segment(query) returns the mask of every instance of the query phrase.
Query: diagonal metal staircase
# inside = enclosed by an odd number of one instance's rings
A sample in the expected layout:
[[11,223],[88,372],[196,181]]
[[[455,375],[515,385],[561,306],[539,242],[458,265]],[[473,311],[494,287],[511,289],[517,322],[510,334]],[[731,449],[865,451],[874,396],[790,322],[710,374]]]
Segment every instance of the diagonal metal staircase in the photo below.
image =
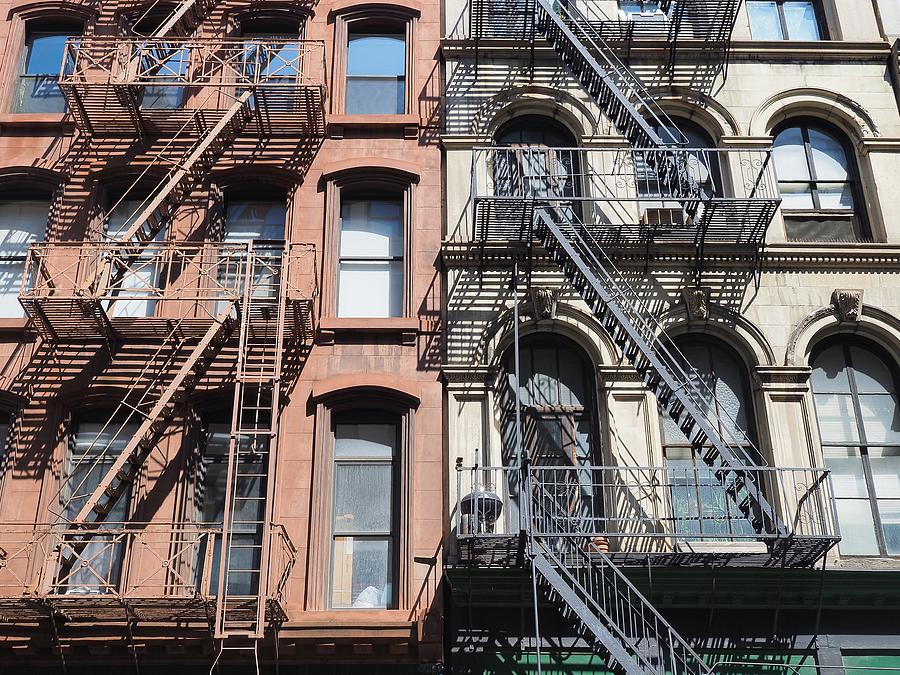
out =
[[213,321],[204,335],[192,346],[182,335],[178,324],[173,328],[132,383],[124,400],[117,407],[103,428],[114,431],[105,447],[84,455],[93,465],[85,474],[89,475],[96,468],[107,464],[112,456],[114,443],[128,426],[136,423],[137,429],[114,459],[94,489],[88,494],[82,493],[80,485],[67,486],[70,494],[61,509],[61,515],[71,511],[71,505],[83,501],[74,517],[70,519],[73,525],[81,527],[103,521],[110,512],[113,505],[132,484],[150,453],[157,444],[175,412],[177,404],[185,399],[196,386],[235,329],[234,303],[228,303]]
[[[532,528],[530,542],[531,562],[538,586],[545,596],[566,618],[574,623],[580,636],[607,658],[607,666],[616,672],[631,675],[665,674],[674,675],[704,675],[712,672],[688,644],[604,553],[586,537],[561,536],[551,531],[536,531]],[[535,524],[569,520],[559,502],[539,484],[532,481],[530,506]]]

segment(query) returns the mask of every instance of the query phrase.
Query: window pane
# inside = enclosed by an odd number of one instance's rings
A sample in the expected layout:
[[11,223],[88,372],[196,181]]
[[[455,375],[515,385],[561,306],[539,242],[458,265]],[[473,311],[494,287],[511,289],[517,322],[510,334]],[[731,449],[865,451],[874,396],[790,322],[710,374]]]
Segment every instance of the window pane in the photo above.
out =
[[348,47],[347,87],[345,108],[348,114],[402,114],[405,110],[404,90],[406,65],[404,37],[399,35],[368,35],[350,35]]
[[239,243],[249,241],[253,239],[266,240],[281,240],[285,238],[286,207],[285,202],[261,201],[229,201],[226,214],[225,241]]
[[887,555],[896,555],[900,554],[900,500],[879,500],[878,505],[885,542],[886,548]]
[[853,448],[822,447],[826,466],[831,469],[835,495],[839,497],[868,497],[868,490],[866,484],[862,459],[858,448]]
[[772,0],[748,0],[747,5],[752,38],[756,40],[780,40],[784,39],[776,2]]
[[370,423],[358,424],[351,424],[341,423],[335,425],[334,436],[335,440],[334,455],[339,458],[391,458],[394,454],[394,450],[397,440],[397,426],[393,424],[374,424]]
[[858,442],[858,430],[853,408],[851,395],[823,394],[817,394],[815,398],[816,412],[822,441],[827,443]]
[[369,532],[388,533],[392,528],[392,464],[360,464],[339,462],[335,464],[335,484],[334,529],[338,532],[360,533]]
[[851,184],[845,183],[818,183],[817,187],[819,198],[820,208],[825,209],[835,209],[852,210],[854,207]]
[[30,244],[43,239],[46,228],[49,209],[49,202],[41,200],[23,200],[21,201],[0,201],[0,259],[5,259],[0,262],[0,317],[14,318],[23,316],[23,309],[17,300],[25,268],[25,259]]
[[391,542],[386,539],[364,539],[349,537],[336,537],[334,541],[332,571],[332,608],[386,608],[392,606],[391,561]]
[[796,1],[792,0],[784,3],[783,7],[789,40],[798,40],[815,41],[821,38],[816,17],[815,7],[812,1]]
[[401,257],[403,253],[402,218],[402,204],[398,201],[344,199],[342,203],[341,218],[340,253],[341,258],[354,257],[372,258],[377,257]]
[[896,393],[893,378],[887,364],[877,355],[868,349],[851,345],[850,350],[857,389],[861,394],[872,393]]
[[773,156],[778,177],[783,181],[796,181],[809,180],[811,176],[809,170],[802,132],[799,127],[789,127],[780,132],[776,137],[773,143]]
[[826,393],[830,392],[841,393],[850,393],[851,388],[842,345],[833,345],[820,352],[814,360],[811,381],[814,393]]
[[837,499],[836,503],[842,539],[839,545],[840,552],[845,555],[875,555],[879,553],[871,507],[869,500],[853,499]]
[[27,38],[26,47],[27,54],[24,73],[31,75],[58,75],[61,68],[65,44],[68,34],[34,33]]
[[876,495],[880,498],[900,498],[900,448],[869,448],[868,452]]
[[402,261],[364,262],[350,260],[340,263],[339,278],[338,307],[337,312],[339,317],[393,317],[402,316],[403,282],[403,274]]
[[811,183],[780,183],[779,187],[782,199],[782,208],[789,210],[810,210],[816,208],[812,195]]
[[829,134],[811,127],[808,131],[814,166],[816,171],[816,178],[821,181],[848,181],[848,163],[846,154],[843,147],[839,141]]
[[50,113],[66,111],[65,101],[57,85],[57,78],[61,68],[65,42],[69,35],[57,33],[33,33],[26,38],[26,54],[24,68],[19,78],[14,105],[14,112]]
[[900,443],[900,410],[898,406],[896,397],[891,395],[868,395],[859,395],[859,402],[867,441],[874,444],[881,443]]

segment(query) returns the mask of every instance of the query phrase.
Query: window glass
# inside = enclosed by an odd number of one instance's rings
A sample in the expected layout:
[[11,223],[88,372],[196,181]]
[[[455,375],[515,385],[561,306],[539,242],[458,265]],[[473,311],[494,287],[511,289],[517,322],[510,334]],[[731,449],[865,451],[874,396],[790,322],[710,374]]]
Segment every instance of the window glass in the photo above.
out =
[[226,215],[225,242],[241,243],[253,240],[267,241],[284,239],[287,208],[285,201],[253,200],[228,200]]
[[751,35],[754,40],[781,40],[785,39],[777,4],[774,0],[749,0],[746,4],[750,22]]
[[[160,288],[159,281],[161,277],[160,258],[153,249],[149,249],[136,258],[122,278],[114,293],[119,299],[110,302],[107,307],[107,312],[113,317],[147,317],[154,316],[157,302],[152,296],[157,295]],[[105,231],[107,240],[116,240],[122,231],[133,224],[133,217],[144,208],[144,199],[122,199],[116,201],[107,216]],[[165,240],[165,231],[161,229],[154,241],[160,242]],[[128,299],[129,296],[139,296],[140,299]]]
[[[800,241],[859,241],[869,237],[863,233],[863,221],[855,212],[856,181],[851,166],[851,159],[841,139],[833,131],[807,124],[799,124],[786,127],[777,133],[773,143],[773,156],[781,194],[788,239]],[[791,213],[803,211],[808,213]]]
[[748,0],[746,4],[750,23],[751,35],[754,40],[793,40],[814,41],[822,39],[817,12],[816,0]]
[[876,350],[862,343],[834,342],[817,351],[812,361],[812,386],[825,463],[831,470],[842,536],[840,550],[845,555],[900,555],[900,406],[897,399],[895,379],[888,361]]
[[343,199],[341,210],[340,241],[337,315],[341,317],[386,317],[403,316],[403,205],[399,200],[358,199]]
[[348,39],[348,63],[347,67],[345,113],[350,114],[401,114],[405,112],[406,45],[403,34],[375,33],[351,33]]
[[25,264],[29,245],[44,239],[50,205],[49,200],[0,200],[0,317],[15,318],[24,316],[23,308],[17,300],[25,271]]
[[[75,517],[137,430],[138,424],[85,422],[74,422],[65,463],[60,496],[63,516],[67,521]],[[112,534],[95,537],[77,555],[77,564],[63,572],[59,581],[65,588],[64,593],[75,595],[114,593],[118,585],[127,541],[122,537]],[[121,528],[123,523],[128,520],[131,492],[127,488],[114,502],[103,524],[98,527],[103,530]]]
[[74,32],[52,31],[29,31],[26,36],[24,57],[18,81],[17,90],[13,106],[13,112],[26,113],[61,113],[66,111],[65,100],[57,85],[57,81],[62,65],[66,41]]
[[[399,430],[396,423],[366,422],[337,418],[333,427],[334,449],[331,592],[330,603],[333,608],[385,608],[393,606],[395,496],[394,487],[395,461]],[[385,416],[373,413],[372,417]]]

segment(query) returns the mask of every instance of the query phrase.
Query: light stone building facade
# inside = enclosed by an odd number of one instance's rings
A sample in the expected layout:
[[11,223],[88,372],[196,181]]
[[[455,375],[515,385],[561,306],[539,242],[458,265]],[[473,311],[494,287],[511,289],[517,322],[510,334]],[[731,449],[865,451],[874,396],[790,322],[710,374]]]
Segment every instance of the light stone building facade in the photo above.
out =
[[[725,197],[747,198],[747,176],[757,189],[768,180],[777,209],[758,247],[741,238],[742,216],[733,214],[734,240],[652,242],[646,246],[598,245],[598,256],[633,293],[627,305],[652,321],[659,342],[676,345],[714,391],[709,406],[734,416],[771,470],[760,482],[801,540],[810,515],[797,484],[817,474],[824,490],[811,497],[836,510],[842,542],[791,570],[783,560],[752,557],[761,540],[728,536],[732,529],[693,539],[682,535],[703,530],[708,492],[723,489],[711,480],[686,508],[683,478],[696,489],[705,468],[661,417],[656,398],[615,341],[616,326],[594,312],[566,273],[526,234],[508,236],[511,218],[530,219],[527,207],[508,217],[489,215],[489,194],[498,195],[517,179],[546,182],[525,187],[519,204],[547,202],[556,179],[556,207],[587,222],[617,223],[616,209],[631,209],[622,221],[652,224],[664,207],[634,186],[628,200],[596,195],[597,188],[616,190],[603,163],[629,143],[538,26],[532,43],[502,11],[450,0],[445,3],[445,224],[447,457],[451,514],[449,585],[453,608],[447,646],[451,672],[535,672],[539,647],[545,672],[605,672],[611,657],[578,638],[574,619],[562,619],[546,604],[533,611],[527,543],[516,543],[521,507],[513,395],[515,322],[518,318],[524,456],[535,466],[570,462],[568,507],[631,580],[707,661],[726,661],[715,672],[801,672],[854,673],[853,666],[898,667],[896,617],[900,545],[900,472],[897,388],[900,363],[900,224],[896,216],[900,144],[894,39],[900,29],[897,3],[848,0],[738,3],[730,40],[724,49],[689,38],[606,43],[639,77],[658,106],[691,142],[719,149],[717,153],[695,153]],[[641,4],[601,0],[574,4],[575,12],[622,22]],[[466,494],[496,493],[504,507],[497,521],[476,512]],[[852,366],[853,355],[882,374],[882,400],[867,399],[866,365]],[[496,542],[504,531],[513,541],[507,571],[497,571]],[[654,3],[644,3],[642,21],[663,20]],[[626,166],[624,173],[640,184],[647,167]],[[853,383],[845,396],[829,386],[845,376]],[[553,9],[568,18],[570,2]],[[546,150],[561,145],[578,151]]]

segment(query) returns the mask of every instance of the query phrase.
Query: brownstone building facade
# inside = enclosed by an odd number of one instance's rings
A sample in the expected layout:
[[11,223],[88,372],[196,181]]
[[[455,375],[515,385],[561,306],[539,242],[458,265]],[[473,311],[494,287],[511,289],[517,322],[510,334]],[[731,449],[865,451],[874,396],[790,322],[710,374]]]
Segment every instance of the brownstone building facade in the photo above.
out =
[[445,514],[440,362],[441,161],[438,140],[440,6],[409,0],[385,2],[102,2],[15,2],[4,4],[0,138],[2,409],[6,440],[0,454],[0,671],[154,672],[173,668],[314,672],[415,670],[441,661],[441,541]]

